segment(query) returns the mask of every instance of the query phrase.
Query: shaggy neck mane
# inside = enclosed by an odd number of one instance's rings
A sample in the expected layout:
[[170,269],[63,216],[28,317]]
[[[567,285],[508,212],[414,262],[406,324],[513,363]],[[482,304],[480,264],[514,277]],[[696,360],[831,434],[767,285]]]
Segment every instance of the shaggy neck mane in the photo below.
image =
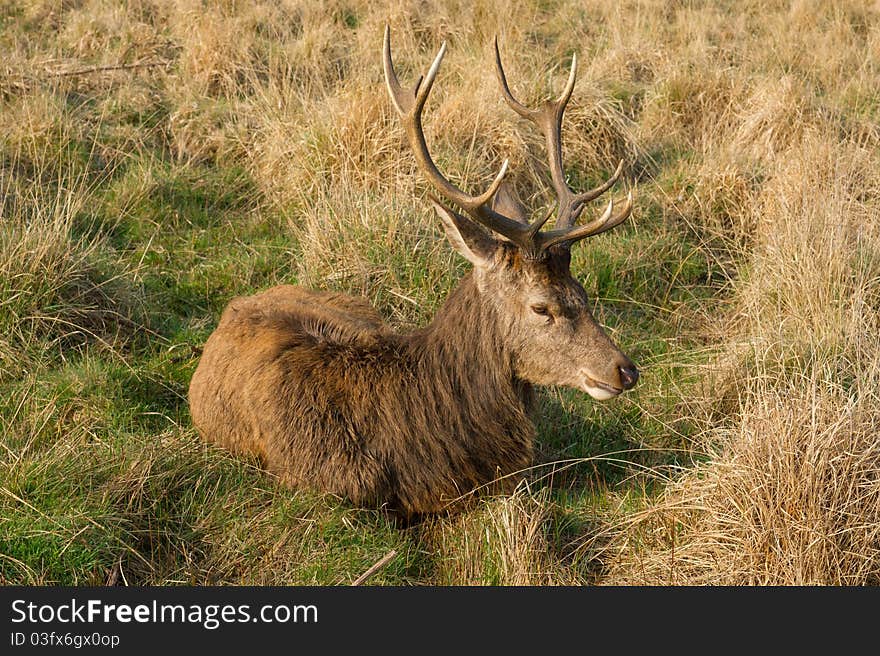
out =
[[415,361],[419,392],[425,395],[422,401],[446,407],[456,418],[479,417],[486,421],[483,431],[513,421],[521,425],[531,405],[532,393],[530,384],[516,377],[513,367],[513,358],[494,307],[481,296],[471,271],[462,280],[439,310],[430,325],[407,336]]

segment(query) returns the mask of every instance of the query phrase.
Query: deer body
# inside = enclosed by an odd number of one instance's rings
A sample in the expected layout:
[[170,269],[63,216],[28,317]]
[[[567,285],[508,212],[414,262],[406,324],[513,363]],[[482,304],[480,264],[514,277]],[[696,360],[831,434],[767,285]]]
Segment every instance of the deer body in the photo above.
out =
[[200,433],[234,452],[258,454],[269,469],[290,487],[305,487],[338,494],[359,505],[388,505],[407,514],[435,512],[471,490],[499,478],[499,489],[507,489],[514,480],[505,476],[526,468],[532,459],[533,428],[528,416],[532,387],[514,376],[492,309],[482,304],[471,275],[466,277],[428,327],[403,336],[390,332],[364,300],[337,294],[321,294],[293,286],[278,286],[263,293],[231,301],[207,344],[189,390],[193,420]]
[[617,225],[631,213],[631,197],[616,215],[610,202],[604,215],[584,226],[575,225],[587,202],[612,187],[622,168],[597,189],[576,195],[565,183],[561,159],[561,119],[574,82],[575,65],[562,98],[535,111],[520,104],[511,95],[496,51],[499,79],[508,104],[545,131],[552,179],[559,201],[555,230],[540,231],[549,216],[530,224],[524,208],[504,180],[507,164],[482,196],[470,197],[440,175],[428,153],[421,127],[421,111],[443,57],[444,45],[424,80],[410,93],[399,85],[391,63],[389,34],[386,28],[384,51],[386,82],[417,159],[433,187],[471,215],[468,219],[431,197],[450,244],[474,265],[426,328],[406,334],[394,334],[365,299],[287,285],[230,301],[208,342],[190,385],[189,400],[194,424],[202,436],[235,452],[256,454],[286,485],[335,493],[361,505],[387,505],[408,515],[440,511],[473,490],[508,491],[533,459],[533,427],[529,416],[533,384],[574,386],[603,401],[635,385],[639,373],[591,316],[585,291],[569,272],[571,244]]

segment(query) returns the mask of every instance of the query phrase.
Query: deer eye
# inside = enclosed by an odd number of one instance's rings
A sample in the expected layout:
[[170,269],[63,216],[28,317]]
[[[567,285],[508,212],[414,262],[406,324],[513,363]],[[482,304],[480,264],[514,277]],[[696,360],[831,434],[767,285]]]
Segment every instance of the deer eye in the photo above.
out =
[[548,307],[546,304],[535,304],[531,306],[531,310],[535,313],[542,316],[548,317],[552,317],[552,316]]

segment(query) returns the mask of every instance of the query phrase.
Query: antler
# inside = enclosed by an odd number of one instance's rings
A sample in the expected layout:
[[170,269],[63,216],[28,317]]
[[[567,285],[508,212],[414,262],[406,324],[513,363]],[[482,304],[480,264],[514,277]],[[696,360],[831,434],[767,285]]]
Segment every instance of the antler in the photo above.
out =
[[386,85],[395,108],[400,117],[417,162],[434,188],[465,210],[482,225],[502,235],[522,248],[529,250],[533,248],[529,226],[507,217],[494,210],[490,204],[508,171],[508,160],[505,161],[489,188],[480,196],[470,196],[453,184],[439,171],[430,155],[424,135],[421,114],[446,51],[445,41],[424,78],[420,76],[412,92],[401,87],[393,66],[390,44],[390,27],[386,25],[383,46],[383,60]]
[[592,201],[612,187],[621,175],[623,164],[622,159],[612,175],[606,182],[591,190],[576,194],[567,184],[563,167],[561,129],[564,112],[574,89],[577,67],[577,57],[573,55],[568,81],[560,97],[556,101],[547,100],[537,108],[529,108],[515,99],[510,90],[501,61],[497,36],[494,41],[496,71],[504,99],[516,113],[536,124],[545,136],[552,183],[558,199],[556,229],[541,234],[544,248],[563,242],[571,243],[608,230],[623,222],[632,212],[632,192],[628,193],[623,209],[614,214],[613,198],[609,203],[604,213],[597,219],[583,226],[574,227],[587,202]]
[[425,77],[420,77],[411,91],[403,88],[398,79],[393,66],[390,43],[390,27],[386,24],[383,46],[383,61],[386,85],[395,108],[400,117],[418,164],[436,190],[462,208],[479,223],[507,238],[532,256],[538,256],[549,247],[556,244],[573,242],[609,229],[621,222],[630,214],[632,207],[632,194],[628,196],[625,208],[612,217],[613,201],[601,217],[586,226],[573,227],[585,204],[611,187],[620,175],[622,168],[622,161],[611,179],[596,189],[580,194],[573,193],[565,183],[561,152],[561,122],[563,113],[574,86],[576,63],[574,59],[568,83],[560,99],[554,103],[547,102],[541,109],[531,109],[516,101],[511,94],[502,68],[496,38],[495,45],[497,70],[506,102],[520,115],[533,121],[544,131],[547,141],[552,180],[559,200],[555,230],[540,232],[541,228],[550,217],[550,213],[530,224],[506,216],[493,209],[492,200],[502,200],[500,208],[512,202],[506,193],[496,198],[508,170],[508,160],[504,161],[500,170],[487,190],[478,196],[470,196],[448,180],[437,168],[430,154],[425,138],[422,123],[422,112],[446,51],[446,42],[442,44]]

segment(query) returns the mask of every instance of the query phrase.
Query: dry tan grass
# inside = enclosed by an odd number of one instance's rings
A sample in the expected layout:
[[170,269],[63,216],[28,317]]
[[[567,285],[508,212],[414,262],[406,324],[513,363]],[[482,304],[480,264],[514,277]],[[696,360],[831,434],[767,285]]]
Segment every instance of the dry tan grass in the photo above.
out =
[[829,381],[796,378],[784,389],[765,384],[759,397],[743,406],[741,417],[732,426],[715,429],[704,436],[710,457],[666,490],[648,509],[625,518],[604,582],[616,584],[815,585],[876,585],[880,580],[880,453],[876,438],[880,420],[876,407],[876,362],[862,394],[846,394]]
[[774,165],[753,206],[756,239],[735,282],[735,312],[717,325],[726,348],[707,381],[703,403],[713,415],[697,446],[709,457],[679,479],[642,512],[622,520],[617,552],[610,562],[608,582],[670,584],[876,585],[880,580],[880,453],[878,442],[880,387],[880,276],[876,153],[809,133],[790,144]]
[[101,279],[96,270],[103,258],[101,241],[75,235],[72,222],[88,201],[90,195],[73,181],[74,188],[49,195],[0,187],[4,200],[0,205],[4,220],[0,227],[0,296],[2,303],[0,350],[0,379],[16,378],[31,371],[40,358],[28,357],[34,352],[56,349],[60,345],[68,349],[87,341],[94,340],[108,347],[135,329],[136,299],[132,293],[113,278]]
[[549,536],[553,523],[553,505],[546,490],[534,491],[524,484],[511,495],[492,499],[480,505],[479,509],[452,518],[432,520],[421,529],[423,543],[435,552],[439,583],[449,585],[475,585],[488,583],[494,585],[576,585],[584,582],[583,578],[560,562],[558,553],[554,553]]

